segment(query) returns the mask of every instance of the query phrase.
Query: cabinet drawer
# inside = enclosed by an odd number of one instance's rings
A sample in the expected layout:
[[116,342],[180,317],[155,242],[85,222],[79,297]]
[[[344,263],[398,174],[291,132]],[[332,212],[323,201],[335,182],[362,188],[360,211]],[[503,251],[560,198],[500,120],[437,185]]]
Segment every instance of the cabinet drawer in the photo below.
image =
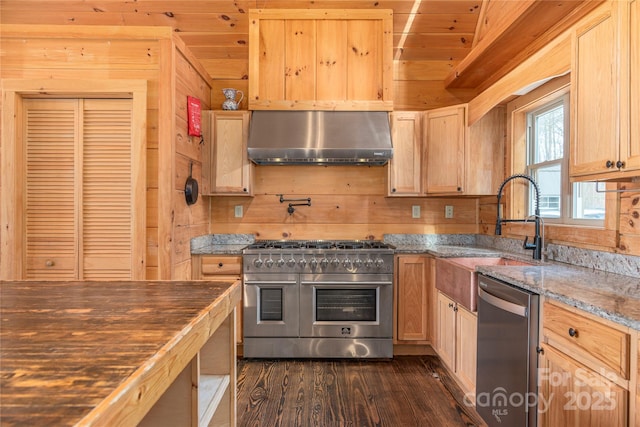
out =
[[202,275],[215,275],[240,276],[242,272],[242,258],[238,256],[206,256],[201,258],[201,271]]
[[[599,365],[610,369],[625,379],[629,379],[630,335],[598,321],[547,302],[544,306],[543,329],[545,337],[549,339],[551,345],[557,344],[562,347],[562,350],[570,356],[595,362]],[[591,366],[597,370],[598,366]]]

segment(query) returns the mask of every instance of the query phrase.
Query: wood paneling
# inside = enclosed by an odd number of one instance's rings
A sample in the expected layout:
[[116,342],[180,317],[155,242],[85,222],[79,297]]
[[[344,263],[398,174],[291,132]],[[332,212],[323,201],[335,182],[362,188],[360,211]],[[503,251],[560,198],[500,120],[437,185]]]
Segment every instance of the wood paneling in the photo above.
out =
[[[146,198],[138,194],[136,198],[149,208],[140,210],[147,213],[133,219],[147,228],[147,273],[155,278],[174,279],[190,277],[190,258],[189,241],[191,237],[207,233],[209,202],[202,200],[188,208],[184,199],[184,186],[190,162],[194,162],[194,173],[198,176],[201,167],[199,137],[188,135],[186,113],[187,94],[201,99],[203,109],[210,109],[211,82],[206,70],[184,46],[184,41],[174,37],[170,29],[163,27],[102,27],[75,25],[66,27],[36,26],[26,27],[3,25],[1,58],[3,65],[0,77],[5,78],[66,80],[103,79],[108,82],[136,78],[147,82],[146,110],[148,143],[145,161],[140,163],[141,167],[148,161],[149,167],[142,178],[146,180]],[[19,6],[8,4],[8,10],[22,10],[41,3],[27,0]],[[86,91],[96,92],[96,88],[78,85],[65,93],[74,95]],[[83,10],[85,2],[77,2],[75,6]],[[57,5],[49,4],[53,11]],[[3,24],[8,16],[3,14]]]
[[[249,199],[241,197],[212,197],[211,202],[211,218],[210,233],[251,233],[265,239],[300,238],[316,239],[325,238],[382,239],[384,233],[473,233],[477,230],[475,199],[433,198],[404,198],[400,200],[386,197],[386,183],[387,167],[335,166],[257,166],[254,171],[255,197]],[[285,198],[312,198],[311,206],[297,207],[293,215],[287,214],[287,205],[279,202],[279,194],[284,194]],[[444,219],[444,205],[454,205],[455,215],[453,219]],[[244,218],[234,218],[235,205],[243,205]],[[413,205],[421,206],[421,218],[414,219],[411,215]]]

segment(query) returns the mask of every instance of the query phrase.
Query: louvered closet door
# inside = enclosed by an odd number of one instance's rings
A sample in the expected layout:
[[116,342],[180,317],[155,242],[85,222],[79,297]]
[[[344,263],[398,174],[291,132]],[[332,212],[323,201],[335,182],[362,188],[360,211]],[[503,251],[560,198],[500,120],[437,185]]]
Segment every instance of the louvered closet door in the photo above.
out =
[[104,100],[25,100],[26,173],[26,278],[102,280],[131,279],[132,263],[132,229],[133,225],[131,143],[132,107],[130,99]]
[[83,143],[82,240],[82,273],[84,279],[95,280],[121,278],[131,279],[133,204],[131,198],[132,184],[131,145],[131,129],[132,123],[131,100],[85,100],[83,118]]
[[25,100],[25,137],[26,141],[25,206],[25,244],[26,252],[25,275],[27,279],[40,279],[57,280],[78,278],[77,216],[75,156],[79,138],[78,127],[78,102],[74,100]]

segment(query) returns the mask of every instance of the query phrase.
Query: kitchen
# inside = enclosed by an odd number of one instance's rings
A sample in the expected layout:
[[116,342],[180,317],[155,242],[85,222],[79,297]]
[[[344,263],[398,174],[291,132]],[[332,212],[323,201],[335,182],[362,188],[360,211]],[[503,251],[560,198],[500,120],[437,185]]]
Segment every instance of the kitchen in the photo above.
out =
[[[401,166],[408,176],[399,175],[395,195],[391,195],[389,167],[335,166],[251,166],[250,182],[235,182],[224,191],[239,195],[213,195],[204,167],[205,163],[200,137],[188,137],[185,100],[188,94],[201,100],[203,110],[218,110],[224,100],[221,88],[234,87],[249,97],[253,80],[248,60],[250,45],[247,11],[262,5],[216,2],[216,11],[180,10],[180,2],[150,2],[133,6],[113,2],[101,12],[61,4],[33,14],[31,2],[2,2],[3,38],[2,79],[11,79],[14,94],[48,91],[66,94],[78,91],[78,79],[94,79],[82,86],[82,92],[107,93],[133,93],[133,101],[148,114],[135,126],[146,138],[142,160],[138,162],[134,211],[136,236],[132,241],[135,262],[132,279],[159,280],[186,280],[198,269],[192,260],[191,238],[208,235],[249,234],[258,239],[332,239],[381,240],[385,234],[420,235],[469,235],[499,243],[504,239],[494,238],[497,187],[506,176],[523,170],[517,166],[517,147],[506,134],[505,148],[495,148],[506,164],[487,191],[468,196],[448,190],[435,198],[424,186],[420,156],[402,156],[413,160]],[[393,113],[408,119],[407,130],[415,113],[467,103],[467,121],[472,127],[497,106],[507,109],[506,100],[529,84],[564,74],[571,69],[571,34],[556,38],[558,27],[537,41],[545,45],[535,53],[526,49],[530,41],[518,47],[528,59],[511,65],[509,72],[485,74],[469,85],[447,82],[453,70],[466,64],[462,59],[470,50],[480,10],[479,2],[450,2],[457,6],[438,4],[438,12],[457,19],[466,39],[433,35],[432,44],[444,46],[436,52],[417,39],[412,46],[409,32],[403,49],[394,51],[392,91]],[[583,229],[545,224],[545,241],[564,247],[578,248],[580,257],[592,252],[628,256],[633,262],[640,253],[635,219],[637,194],[630,191],[607,194],[615,215],[607,215],[602,229]],[[21,243],[10,239],[5,224],[19,217],[5,201],[18,197],[7,183],[22,177],[10,174],[12,165],[7,123],[3,121],[3,176],[2,193],[2,273],[4,279],[20,277],[24,261],[8,262],[13,254],[21,253]],[[484,27],[480,31],[496,43],[485,55],[499,55],[511,43],[522,42],[514,25],[504,29],[503,38]],[[409,17],[415,16],[418,25],[423,14],[413,14],[408,1],[392,14],[395,47]],[[184,199],[184,184],[190,173],[190,165],[203,190],[197,203],[187,206]],[[532,235],[533,224],[516,223],[503,227],[502,237],[521,243],[527,234]],[[397,338],[401,345],[428,344],[428,331],[404,331],[406,339]],[[291,216],[279,197],[312,199],[311,206],[299,206]],[[108,87],[123,79],[146,80],[146,88]],[[625,111],[624,99],[614,105],[620,121],[639,116]],[[47,26],[20,28],[14,24],[67,24],[70,33]],[[479,164],[480,155],[465,156],[467,172]],[[606,186],[633,191],[637,183],[625,182]],[[124,16],[127,23],[163,26],[143,29],[120,25]],[[522,218],[515,206],[504,206],[509,218]],[[420,151],[421,138],[417,136],[405,145]],[[429,264],[419,256],[408,265]],[[424,17],[429,16],[430,2],[423,2]],[[445,207],[452,206],[453,218],[445,218]],[[175,21],[181,22],[179,31],[167,30]],[[388,100],[372,100],[369,105],[374,108]],[[33,87],[15,80],[35,79]],[[194,17],[195,23],[181,23],[184,17]],[[621,122],[623,128],[638,129],[628,122]],[[246,114],[248,97],[239,106]],[[267,4],[267,8],[281,9],[288,6]],[[511,183],[507,191],[525,187]],[[481,65],[470,60],[472,72]],[[479,60],[488,63],[488,57],[478,53]],[[90,27],[95,23],[119,27]],[[249,126],[249,119],[242,117],[242,126]],[[148,22],[141,18],[143,12],[152,18]],[[35,46],[32,54],[24,46]],[[9,98],[3,98],[3,112]]]

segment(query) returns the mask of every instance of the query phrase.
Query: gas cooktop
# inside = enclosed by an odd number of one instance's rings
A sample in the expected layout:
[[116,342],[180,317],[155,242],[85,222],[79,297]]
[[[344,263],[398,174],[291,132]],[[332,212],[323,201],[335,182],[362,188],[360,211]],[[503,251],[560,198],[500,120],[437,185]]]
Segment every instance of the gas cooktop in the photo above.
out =
[[246,249],[271,250],[283,250],[310,249],[343,250],[341,249],[350,250],[359,249],[363,250],[382,249],[395,249],[395,247],[381,241],[371,240],[338,240],[334,241],[326,240],[259,240],[252,244]]

